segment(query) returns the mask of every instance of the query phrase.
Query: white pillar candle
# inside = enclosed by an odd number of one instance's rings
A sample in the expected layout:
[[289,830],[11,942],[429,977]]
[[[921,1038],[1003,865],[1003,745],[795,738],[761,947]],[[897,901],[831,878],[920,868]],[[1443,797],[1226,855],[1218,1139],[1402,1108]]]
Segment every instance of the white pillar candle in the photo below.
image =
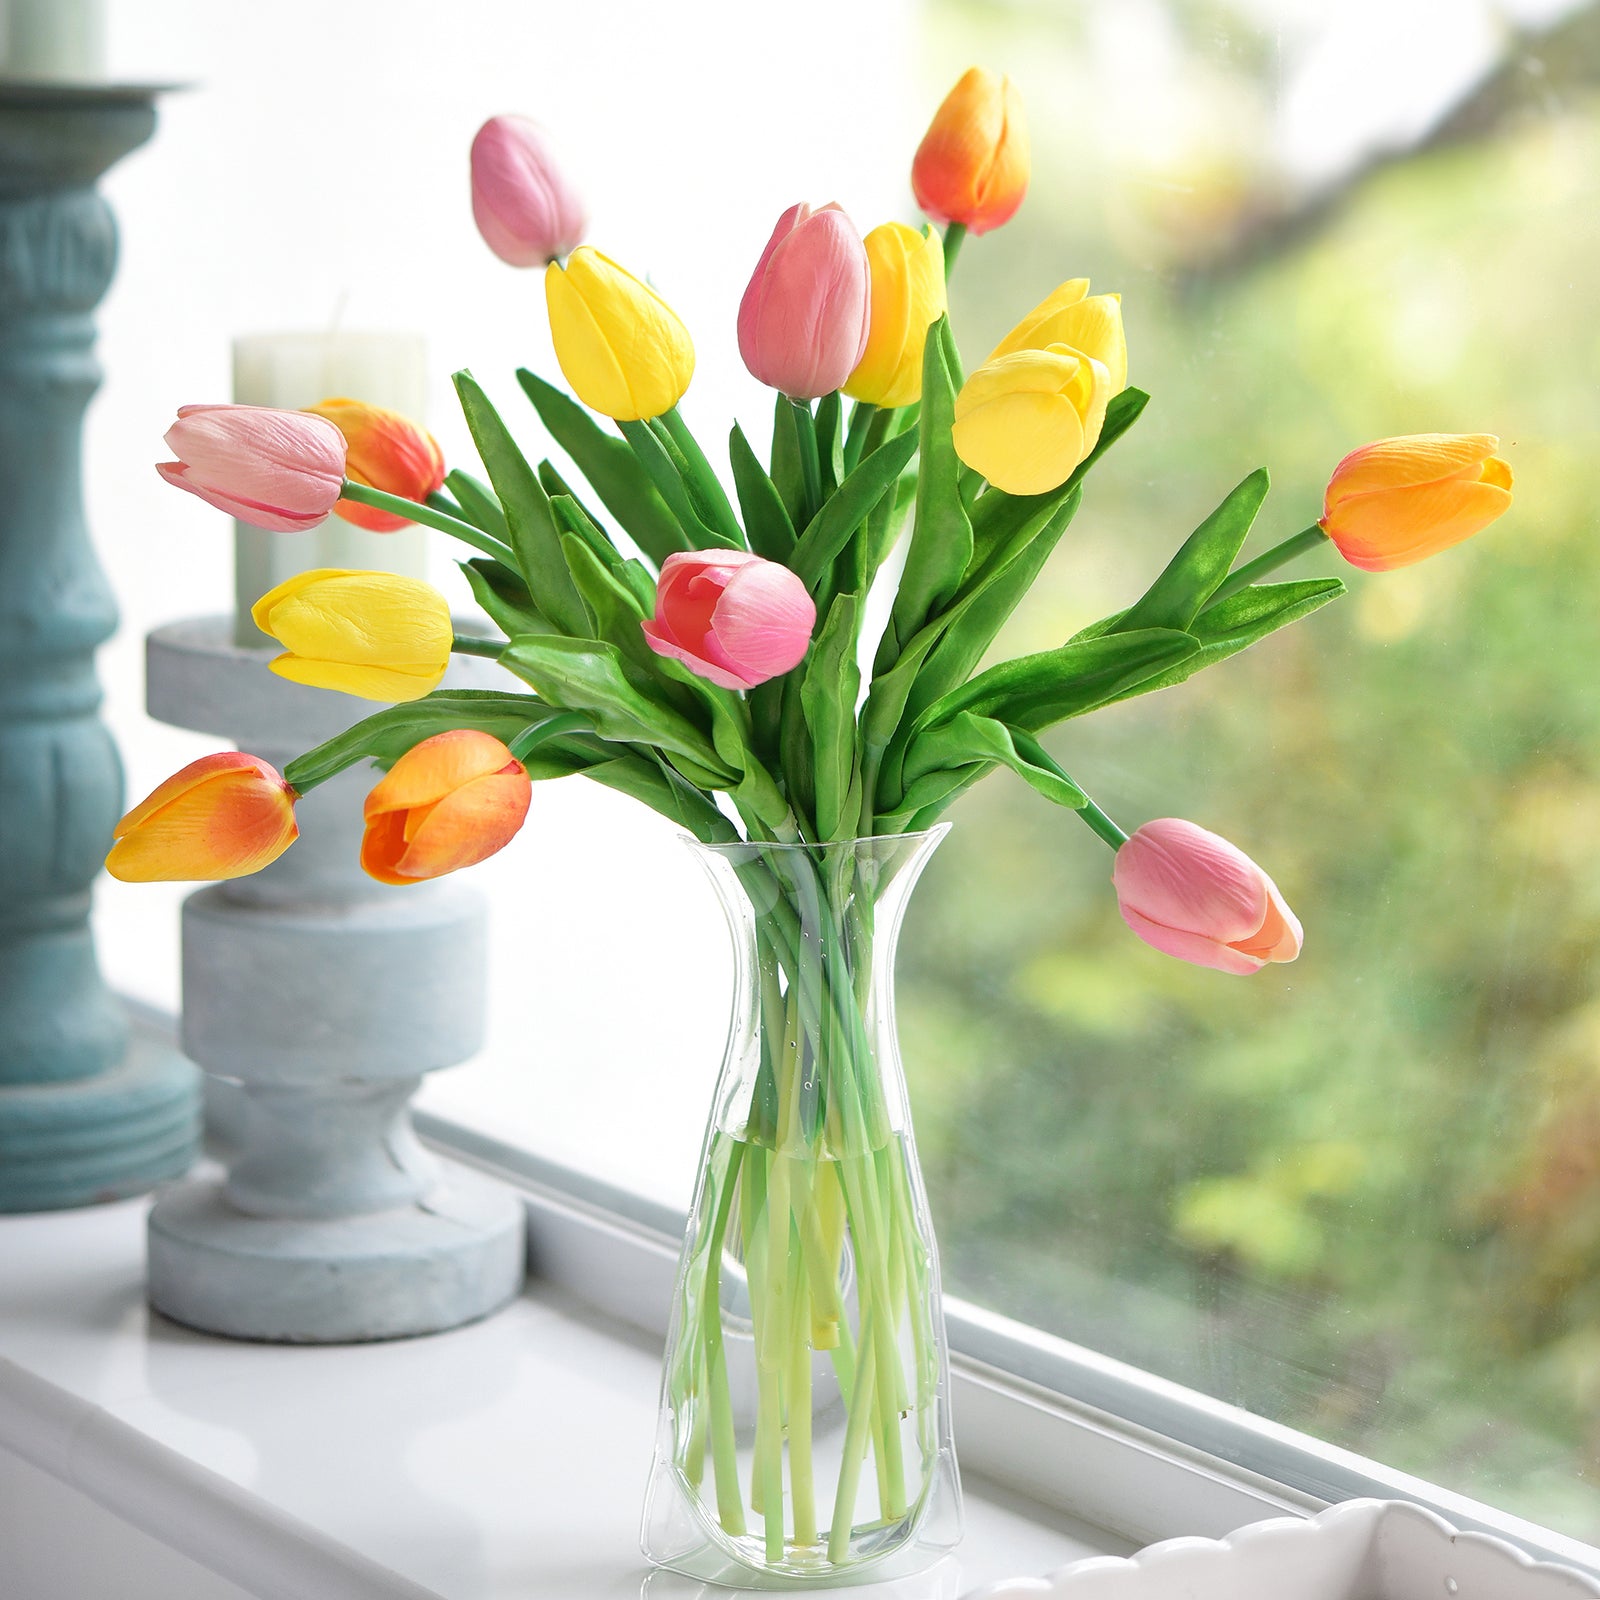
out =
[[0,0],[0,76],[14,79],[76,83],[92,82],[104,78],[105,28],[104,0]]
[[[423,336],[398,333],[270,333],[237,338],[233,346],[233,397],[237,403],[297,410],[330,398],[350,397],[398,412],[421,424],[426,391],[426,350]],[[241,646],[267,643],[248,615],[256,599],[297,572],[324,567],[387,571],[426,578],[429,532],[413,524],[394,533],[376,534],[333,516],[305,533],[272,533],[235,522],[235,639]]]

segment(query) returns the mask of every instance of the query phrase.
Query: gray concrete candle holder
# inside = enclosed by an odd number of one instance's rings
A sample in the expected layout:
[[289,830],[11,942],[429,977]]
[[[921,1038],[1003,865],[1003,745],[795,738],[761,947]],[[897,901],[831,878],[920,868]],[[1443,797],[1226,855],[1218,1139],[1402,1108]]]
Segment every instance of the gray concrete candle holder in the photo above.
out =
[[0,82],[0,514],[0,1213],[74,1206],[136,1194],[186,1170],[197,1151],[200,1082],[191,1064],[158,1043],[130,1035],[127,1017],[101,978],[88,920],[91,891],[122,805],[122,773],[117,751],[102,721],[93,653],[117,626],[116,606],[89,542],[82,506],[81,420],[102,375],[94,356],[94,312],[114,277],[118,240],[113,214],[94,186],[106,170],[149,138],[155,127],[154,89],[118,86],[71,88]]
[[[488,1314],[519,1292],[524,1262],[522,1207],[513,1193],[427,1155],[412,1131],[408,1104],[425,1072],[463,1061],[481,1046],[485,1007],[485,913],[478,895],[448,881],[394,889],[371,880],[358,867],[362,798],[376,776],[358,767],[320,786],[297,804],[302,837],[264,872],[199,890],[183,906],[183,1048],[231,1097],[227,1177],[186,1182],[163,1193],[149,1219],[149,1294],[152,1306],[181,1323],[235,1337],[292,1342],[338,1342],[396,1337],[441,1330]],[[221,737],[278,767],[375,709],[369,702],[280,680],[266,666],[278,649],[235,645],[232,617],[169,624],[148,637],[147,708],[161,721]]]

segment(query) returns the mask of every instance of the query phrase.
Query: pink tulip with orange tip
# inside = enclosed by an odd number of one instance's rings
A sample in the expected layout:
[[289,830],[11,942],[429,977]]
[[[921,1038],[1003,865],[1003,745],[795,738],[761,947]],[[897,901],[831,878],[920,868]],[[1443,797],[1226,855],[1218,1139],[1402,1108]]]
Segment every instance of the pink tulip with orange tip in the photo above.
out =
[[1301,953],[1302,927],[1270,877],[1245,854],[1221,837],[1183,819],[1163,818],[1144,824],[1117,849],[1112,878],[1123,919],[1137,936],[1164,954],[1233,974],[1252,974],[1269,962],[1291,962]]

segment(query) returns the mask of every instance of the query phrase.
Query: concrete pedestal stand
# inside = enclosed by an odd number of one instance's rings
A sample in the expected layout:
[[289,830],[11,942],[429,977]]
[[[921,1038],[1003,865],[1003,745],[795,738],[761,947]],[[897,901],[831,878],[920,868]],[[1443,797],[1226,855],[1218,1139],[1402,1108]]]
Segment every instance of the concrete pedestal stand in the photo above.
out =
[[[441,1330],[483,1316],[515,1296],[523,1280],[523,1214],[516,1196],[457,1168],[442,1168],[417,1144],[408,1106],[424,1072],[459,1062],[480,1048],[485,1006],[485,917],[479,896],[450,882],[394,888],[378,884],[358,869],[362,799],[377,775],[364,765],[318,787],[298,804],[301,838],[266,871],[192,894],[183,910],[183,1046],[209,1075],[232,1087],[232,1152],[225,1181],[191,1181],[164,1192],[149,1221],[149,1297],[156,1309],[185,1324],[234,1337],[293,1342],[339,1342],[397,1337]],[[271,675],[266,664],[277,651],[235,645],[231,617],[169,624],[148,639],[148,708],[159,720],[221,737],[278,766],[376,708],[351,697],[295,685]]]
[[90,894],[123,802],[119,755],[102,721],[93,652],[116,628],[116,607],[88,540],[81,493],[81,420],[102,375],[93,354],[95,310],[113,280],[117,249],[116,222],[94,185],[109,167],[149,138],[155,127],[154,91],[136,88],[68,88],[0,82],[0,1212],[69,1207],[136,1194],[188,1169],[198,1137],[198,1074],[176,1052],[130,1036],[126,1017],[100,976],[88,921]]

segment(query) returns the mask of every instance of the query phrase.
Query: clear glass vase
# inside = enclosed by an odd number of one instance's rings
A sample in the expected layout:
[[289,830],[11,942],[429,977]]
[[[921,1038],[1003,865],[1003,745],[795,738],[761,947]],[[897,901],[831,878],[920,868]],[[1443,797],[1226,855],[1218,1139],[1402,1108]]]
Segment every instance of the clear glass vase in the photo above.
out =
[[666,1359],[657,1449],[644,1516],[644,1552],[656,1563],[705,1580],[799,1588],[873,1581],[928,1567],[960,1537],[960,1492],[950,1435],[948,1362],[935,1249],[910,1124],[895,1029],[893,965],[900,926],[913,885],[947,827],[824,845],[695,845],[728,913],[736,951],[736,990],[730,1032],[681,1259]]

